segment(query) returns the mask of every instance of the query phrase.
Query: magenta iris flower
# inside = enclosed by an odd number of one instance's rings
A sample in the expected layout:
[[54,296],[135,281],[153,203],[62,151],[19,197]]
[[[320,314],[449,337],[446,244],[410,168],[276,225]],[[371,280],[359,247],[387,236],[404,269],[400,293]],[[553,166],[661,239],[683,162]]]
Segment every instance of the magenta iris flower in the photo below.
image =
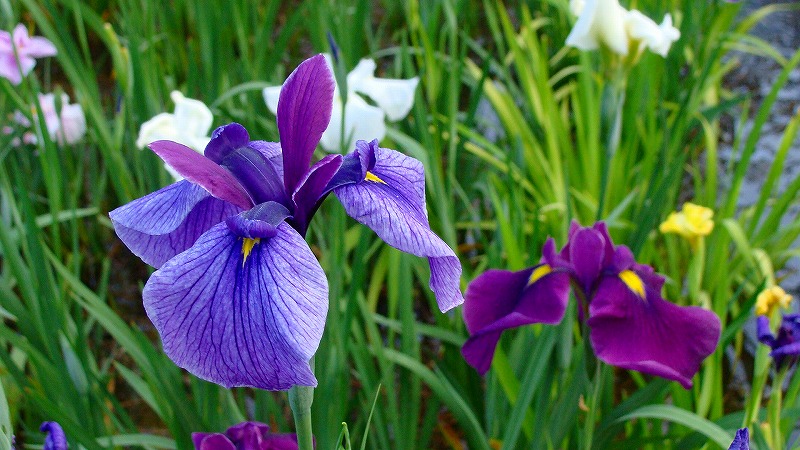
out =
[[281,391],[296,385],[316,386],[316,380],[308,364],[322,336],[328,305],[327,278],[304,238],[311,218],[324,198],[332,191],[338,196],[348,214],[373,229],[386,242],[402,251],[429,258],[431,270],[430,285],[443,312],[464,302],[459,287],[461,266],[453,251],[429,229],[425,204],[424,175],[421,163],[398,152],[360,141],[351,155],[329,155],[310,167],[312,154],[330,119],[334,81],[322,54],[303,62],[287,79],[280,96],[277,117],[281,143],[251,141],[246,130],[236,123],[220,127],[214,132],[203,156],[188,147],[169,141],[155,141],[149,147],[185,179],[110,212],[117,234],[136,255],[157,268],[142,291],[146,312],[161,335],[165,352],[174,362],[199,377],[226,386],[248,386]]
[[4,31],[0,31],[0,76],[6,78],[14,85],[20,84],[23,76],[28,74],[36,66],[36,59],[56,55],[57,51],[54,45],[48,39],[38,36],[30,37],[27,28],[22,24],[18,24],[11,33]]
[[569,299],[570,285],[574,286],[581,317],[585,317],[590,330],[589,338],[598,358],[606,363],[622,368],[644,372],[680,382],[684,387],[689,388],[702,360],[715,350],[720,334],[720,321],[714,313],[698,307],[681,307],[663,299],[660,293],[665,279],[647,265],[637,264],[628,247],[614,245],[603,221],[591,227],[581,227],[573,222],[566,246],[558,253],[552,238],[545,243],[541,264],[518,272],[490,270],[478,277],[468,286],[464,308],[464,318],[470,337],[461,349],[466,361],[484,375],[488,371],[501,333],[507,329],[535,323],[555,324],[562,320]]
[[227,429],[225,433],[192,433],[192,439],[196,450],[298,450],[298,445],[296,434],[286,434],[270,433],[270,428],[265,424],[257,422],[244,422]]
[[67,440],[64,432],[61,426],[57,422],[49,421],[41,424],[40,431],[47,433],[43,449],[46,450],[67,450],[68,448]]
[[760,315],[757,319],[757,333],[759,341],[771,347],[772,350],[770,354],[775,360],[776,365],[780,366],[800,356],[800,314],[789,314],[784,315],[776,337],[771,331],[769,327],[769,317]]

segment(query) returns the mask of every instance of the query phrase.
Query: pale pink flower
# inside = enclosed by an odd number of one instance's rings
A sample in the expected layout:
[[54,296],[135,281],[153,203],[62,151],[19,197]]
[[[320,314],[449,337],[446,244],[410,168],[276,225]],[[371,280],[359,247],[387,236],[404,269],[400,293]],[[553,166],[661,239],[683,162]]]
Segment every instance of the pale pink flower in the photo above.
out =
[[11,33],[4,31],[0,31],[0,76],[8,79],[12,84],[17,85],[21,83],[22,77],[30,73],[36,64],[36,59],[56,55],[57,51],[54,45],[47,38],[36,36],[29,36],[27,28],[22,24],[18,24]]

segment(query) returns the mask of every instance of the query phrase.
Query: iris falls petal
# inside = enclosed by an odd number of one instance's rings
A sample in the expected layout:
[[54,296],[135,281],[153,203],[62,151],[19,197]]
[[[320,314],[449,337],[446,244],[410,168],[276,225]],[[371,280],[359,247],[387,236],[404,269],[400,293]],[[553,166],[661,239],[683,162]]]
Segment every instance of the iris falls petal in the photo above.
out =
[[[704,358],[714,352],[720,336],[720,321],[714,313],[699,307],[685,307],[676,305],[663,299],[659,288],[644,284],[651,274],[638,274],[629,270],[613,276],[604,277],[597,288],[597,292],[589,306],[590,310],[588,322],[591,342],[598,358],[607,363],[619,367],[651,374],[679,382],[687,389],[692,386],[692,378],[697,372]],[[637,292],[641,286],[645,293],[644,297]]]
[[[245,241],[233,234],[225,224],[219,224],[200,237],[192,248],[169,261],[152,275],[145,287],[143,295],[146,312],[160,333],[165,351],[174,362],[199,377],[226,386],[249,386],[272,390],[285,390],[294,385],[317,385],[308,362],[319,345],[327,312],[328,298],[327,280],[319,264],[303,238],[283,221],[277,227],[274,237],[262,239],[248,248]],[[245,249],[249,255],[245,260]]]
[[462,349],[464,359],[482,375],[489,370],[496,346],[502,332],[507,329],[537,323],[555,324],[561,321],[564,315],[569,298],[570,276],[565,272],[554,272],[549,265],[543,264],[535,267],[516,272],[497,270],[487,271],[472,282],[468,288],[464,305],[464,320],[470,335]]
[[117,234],[130,249],[146,263],[157,268],[176,255],[191,247],[198,237],[213,226],[238,213],[242,209],[214,197],[203,188],[183,180],[113,210],[109,214]]
[[[374,231],[388,244],[404,252],[428,258],[431,269],[430,287],[436,296],[439,307],[443,312],[463,303],[460,287],[461,266],[453,250],[430,229],[425,206],[424,183],[424,172],[421,162],[393,150],[379,148],[376,141],[369,143],[358,141],[356,152],[347,157],[351,162],[355,157],[361,161],[363,178],[350,184],[341,185],[333,190],[349,215]],[[348,169],[349,174],[358,173]],[[346,161],[342,168],[349,167]]]

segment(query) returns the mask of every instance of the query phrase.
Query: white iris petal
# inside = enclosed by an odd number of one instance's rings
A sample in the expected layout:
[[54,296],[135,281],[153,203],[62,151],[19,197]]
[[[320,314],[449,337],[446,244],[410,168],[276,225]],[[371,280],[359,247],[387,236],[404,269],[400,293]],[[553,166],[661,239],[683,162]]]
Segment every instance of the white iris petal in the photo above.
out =
[[[155,141],[162,140],[170,140],[189,147],[202,154],[210,139],[209,133],[213,120],[213,115],[209,108],[201,101],[194,99],[188,98],[178,91],[174,91],[169,95],[175,104],[174,113],[160,113],[142,124],[140,128],[136,143],[137,147],[142,148]],[[165,163],[165,167],[174,178],[179,181],[183,178]]]

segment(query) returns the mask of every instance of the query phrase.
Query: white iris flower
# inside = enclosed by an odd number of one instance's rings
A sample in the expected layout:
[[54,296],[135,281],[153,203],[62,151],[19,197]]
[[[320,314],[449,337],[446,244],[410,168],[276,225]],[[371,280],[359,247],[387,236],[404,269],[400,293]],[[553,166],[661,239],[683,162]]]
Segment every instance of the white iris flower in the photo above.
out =
[[[213,120],[213,116],[210,110],[202,101],[185,97],[180,91],[174,91],[169,95],[175,104],[174,113],[160,113],[141,125],[136,143],[137,147],[142,148],[155,141],[162,140],[174,141],[189,147],[202,154],[210,139],[209,133]],[[166,168],[176,180],[182,180],[181,176],[165,163]]]

